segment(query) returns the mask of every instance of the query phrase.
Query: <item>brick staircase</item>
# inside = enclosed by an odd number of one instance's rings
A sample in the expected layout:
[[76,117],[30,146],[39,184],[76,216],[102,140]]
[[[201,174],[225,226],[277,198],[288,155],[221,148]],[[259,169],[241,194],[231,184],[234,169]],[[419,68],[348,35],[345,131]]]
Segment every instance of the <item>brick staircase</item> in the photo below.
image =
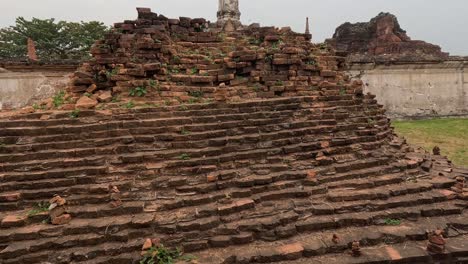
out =
[[[409,147],[394,137],[382,109],[374,105],[373,115],[360,111],[364,101],[372,102],[372,97],[351,100],[344,95],[333,100],[334,109],[316,102],[329,102],[327,97],[294,97],[237,103],[195,104],[181,110],[179,106],[119,111],[83,111],[78,119],[72,119],[64,112],[19,115],[1,121],[0,177],[1,203],[0,257],[4,263],[115,263],[128,263],[137,259],[144,237],[160,237],[167,246],[182,246],[185,252],[195,252],[201,263],[230,263],[273,262],[304,258],[322,259],[345,258],[348,241],[360,239],[369,257],[405,243],[417,244],[425,238],[425,232],[436,226],[446,228],[457,246],[466,234],[466,201],[458,199],[448,188],[453,185],[456,171],[445,172],[451,165],[444,159],[410,151]],[[53,194],[59,194],[68,200],[73,221],[65,226],[42,225],[47,213],[27,216],[37,203],[48,200]],[[107,188],[110,183],[123,190],[123,207],[110,208]],[[432,169],[438,174],[424,171],[420,166],[425,160],[433,163]],[[328,237],[335,233],[344,240],[338,245],[332,245]],[[385,226],[386,219],[401,219],[400,226]],[[418,258],[427,258],[425,251],[418,250]],[[456,249],[450,257],[458,257]],[[45,115],[51,116],[46,120],[40,120]],[[339,101],[348,102],[337,107]],[[368,123],[370,117],[376,122]]]

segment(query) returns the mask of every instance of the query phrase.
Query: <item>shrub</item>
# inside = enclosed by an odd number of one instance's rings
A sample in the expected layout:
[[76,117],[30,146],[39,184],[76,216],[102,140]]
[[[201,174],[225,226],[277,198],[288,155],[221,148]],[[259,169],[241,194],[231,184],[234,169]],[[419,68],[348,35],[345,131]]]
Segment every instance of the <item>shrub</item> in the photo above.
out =
[[147,93],[147,91],[145,87],[141,87],[141,86],[130,90],[129,95],[133,97],[138,96],[138,97],[142,97],[146,95]]

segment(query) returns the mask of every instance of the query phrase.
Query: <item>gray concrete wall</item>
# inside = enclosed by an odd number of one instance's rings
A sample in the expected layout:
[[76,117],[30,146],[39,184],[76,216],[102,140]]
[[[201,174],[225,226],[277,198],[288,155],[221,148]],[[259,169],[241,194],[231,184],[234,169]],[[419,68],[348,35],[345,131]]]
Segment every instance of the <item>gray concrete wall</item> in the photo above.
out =
[[69,78],[73,71],[69,70],[50,70],[52,69],[42,70],[40,68],[34,69],[23,69],[23,70],[15,68],[14,71],[6,69],[0,70],[0,110],[20,108],[34,103],[50,97],[60,90],[63,90],[68,86]]
[[468,61],[448,61],[443,63],[407,64],[391,65],[357,64],[351,65],[350,70],[350,74],[354,77],[360,76],[365,85],[365,91],[376,95],[379,103],[384,105],[387,110],[388,117],[397,118],[424,118],[433,117],[464,116],[468,115],[468,72],[465,72],[465,68],[468,64]]

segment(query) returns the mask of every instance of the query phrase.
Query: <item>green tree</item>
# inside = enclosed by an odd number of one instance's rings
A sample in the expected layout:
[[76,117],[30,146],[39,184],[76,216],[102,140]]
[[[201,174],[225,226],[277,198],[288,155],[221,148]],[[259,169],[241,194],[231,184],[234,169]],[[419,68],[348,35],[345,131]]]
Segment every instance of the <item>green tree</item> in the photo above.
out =
[[27,58],[27,39],[30,38],[35,42],[36,51],[39,59],[44,61],[51,60],[81,60],[89,58],[89,51],[93,43],[97,40],[102,38],[110,29],[101,22],[94,21],[78,23],[74,22],[60,21],[56,22],[55,19],[44,19],[32,18],[32,20],[27,20],[22,17],[17,17],[15,25],[7,28],[0,29],[0,58],[7,59],[23,59]]

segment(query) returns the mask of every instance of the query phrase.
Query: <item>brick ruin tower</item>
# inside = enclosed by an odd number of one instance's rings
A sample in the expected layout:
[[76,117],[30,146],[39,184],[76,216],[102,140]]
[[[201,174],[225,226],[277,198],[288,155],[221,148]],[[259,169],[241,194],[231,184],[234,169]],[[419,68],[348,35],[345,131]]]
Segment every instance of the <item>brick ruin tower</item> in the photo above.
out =
[[219,26],[223,26],[227,23],[226,22],[230,21],[237,27],[241,25],[240,18],[241,12],[240,14],[239,7],[239,0],[219,0],[219,8],[217,14],[218,21],[217,22]]
[[[156,263],[154,253],[164,245],[171,256],[176,255],[175,248],[191,254],[202,264],[293,263],[435,263],[443,258],[442,263],[465,263],[468,255],[468,197],[465,186],[468,170],[457,167],[437,151],[433,154],[409,146],[405,140],[396,136],[383,108],[372,94],[364,94],[362,80],[352,80],[343,69],[345,59],[333,50],[311,42],[304,33],[297,33],[288,28],[249,26],[230,31],[207,30],[205,18],[168,18],[147,8],[138,8],[138,17],[114,24],[112,31],[92,46],[93,59],[83,63],[73,75],[66,94],[55,96],[34,112],[0,117],[0,264],[44,263],[126,263]],[[230,7],[237,7],[237,1],[220,1]],[[445,229],[450,231],[447,239],[443,238]]]

